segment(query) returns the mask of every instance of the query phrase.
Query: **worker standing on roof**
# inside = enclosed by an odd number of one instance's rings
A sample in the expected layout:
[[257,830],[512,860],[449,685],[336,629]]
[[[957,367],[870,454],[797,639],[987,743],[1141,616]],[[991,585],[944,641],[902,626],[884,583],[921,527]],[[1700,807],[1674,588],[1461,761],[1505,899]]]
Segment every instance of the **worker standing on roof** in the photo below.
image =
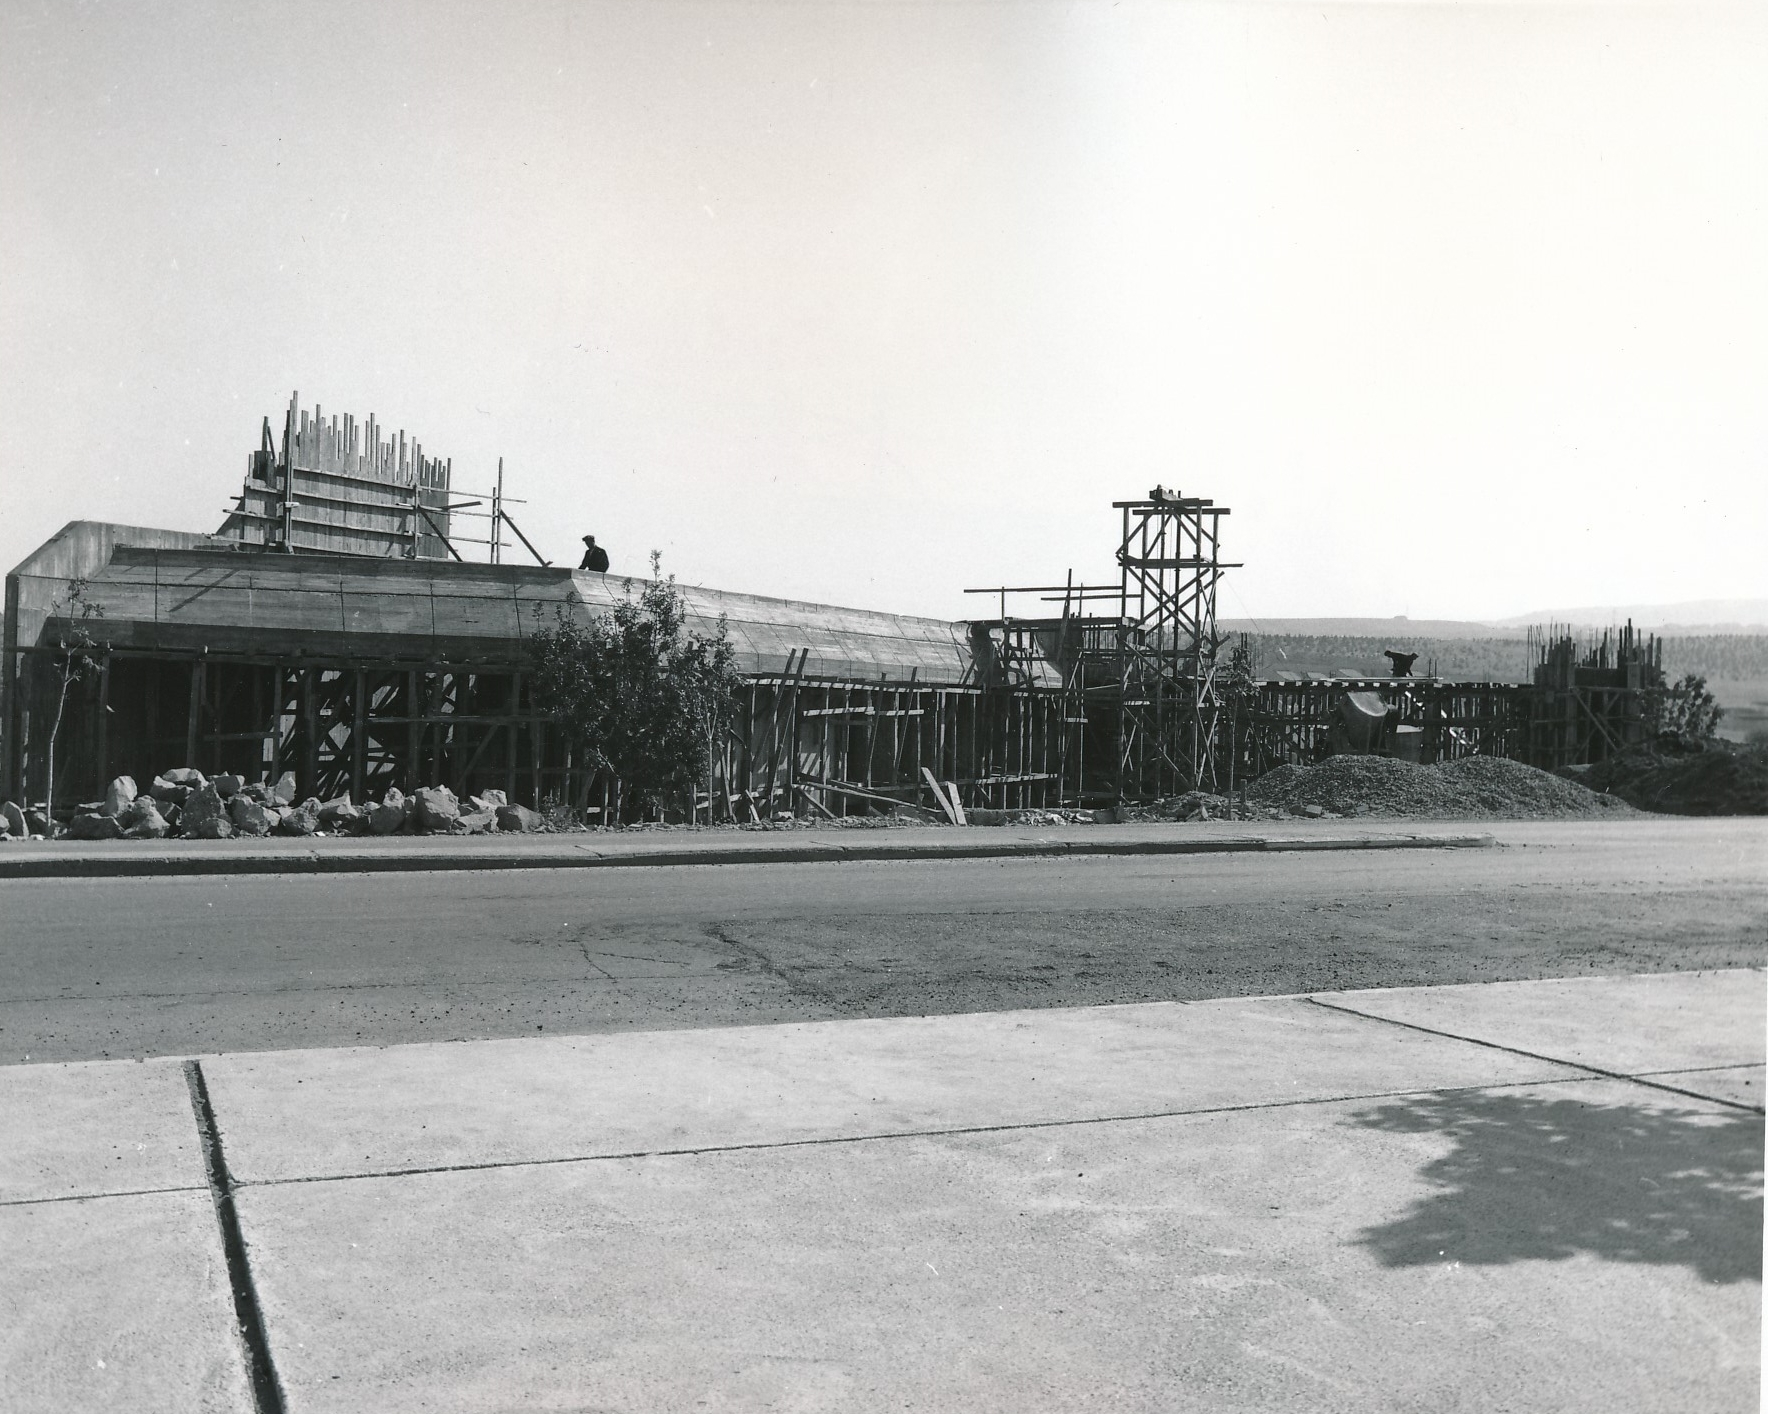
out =
[[579,569],[600,573],[607,573],[609,569],[609,558],[605,550],[597,546],[594,535],[586,535],[582,538],[586,548],[585,553]]

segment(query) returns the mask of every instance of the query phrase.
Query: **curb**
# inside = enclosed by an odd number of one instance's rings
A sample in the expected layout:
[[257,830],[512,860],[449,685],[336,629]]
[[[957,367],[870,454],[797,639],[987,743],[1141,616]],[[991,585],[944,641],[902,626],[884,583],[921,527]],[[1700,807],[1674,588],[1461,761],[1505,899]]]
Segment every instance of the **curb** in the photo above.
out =
[[1386,835],[1326,837],[1246,837],[1233,839],[1076,841],[1046,839],[942,844],[796,844],[773,847],[680,849],[607,854],[580,847],[520,855],[360,854],[306,852],[262,855],[232,855],[220,852],[162,856],[97,854],[46,859],[0,857],[0,880],[28,878],[95,878],[242,875],[439,872],[786,864],[868,861],[1107,856],[1164,856],[1352,850],[1479,848],[1496,845],[1492,834],[1464,835]]

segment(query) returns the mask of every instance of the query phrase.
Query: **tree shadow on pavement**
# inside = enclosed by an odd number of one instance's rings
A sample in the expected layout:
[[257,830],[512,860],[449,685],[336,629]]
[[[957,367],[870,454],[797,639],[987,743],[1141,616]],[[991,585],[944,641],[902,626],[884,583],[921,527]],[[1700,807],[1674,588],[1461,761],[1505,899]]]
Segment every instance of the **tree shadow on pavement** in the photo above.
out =
[[1480,1265],[1569,1258],[1584,1252],[1614,1262],[1683,1265],[1711,1283],[1762,1279],[1764,1120],[1753,1114],[1667,1107],[1654,1101],[1634,1105],[1597,1103],[1518,1091],[1482,1091],[1423,1097],[1379,1106],[1352,1117],[1359,1127],[1400,1134],[1437,1134],[1455,1141],[1451,1151],[1425,1165],[1420,1175],[1438,1189],[1394,1221],[1364,1230],[1357,1239],[1389,1267],[1461,1262]]

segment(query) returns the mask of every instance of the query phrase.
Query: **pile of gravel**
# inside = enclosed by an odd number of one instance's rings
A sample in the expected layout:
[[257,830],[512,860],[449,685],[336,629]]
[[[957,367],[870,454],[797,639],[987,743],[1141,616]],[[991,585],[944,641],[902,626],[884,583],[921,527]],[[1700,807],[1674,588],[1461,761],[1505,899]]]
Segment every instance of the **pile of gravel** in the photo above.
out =
[[1631,807],[1616,797],[1598,794],[1577,783],[1508,759],[1478,756],[1423,767],[1393,758],[1338,754],[1310,768],[1284,764],[1255,781],[1248,790],[1253,803],[1297,813],[1312,805],[1338,815],[1447,818],[1558,818],[1631,814]]

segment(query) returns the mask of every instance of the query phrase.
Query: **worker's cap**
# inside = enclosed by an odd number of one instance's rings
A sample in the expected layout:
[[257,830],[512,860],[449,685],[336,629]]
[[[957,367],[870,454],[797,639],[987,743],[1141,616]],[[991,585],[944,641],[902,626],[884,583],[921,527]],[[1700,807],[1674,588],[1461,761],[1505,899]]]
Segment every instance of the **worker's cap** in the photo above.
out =
[[594,535],[586,535],[582,537],[583,542],[587,544],[593,544],[595,540]]

